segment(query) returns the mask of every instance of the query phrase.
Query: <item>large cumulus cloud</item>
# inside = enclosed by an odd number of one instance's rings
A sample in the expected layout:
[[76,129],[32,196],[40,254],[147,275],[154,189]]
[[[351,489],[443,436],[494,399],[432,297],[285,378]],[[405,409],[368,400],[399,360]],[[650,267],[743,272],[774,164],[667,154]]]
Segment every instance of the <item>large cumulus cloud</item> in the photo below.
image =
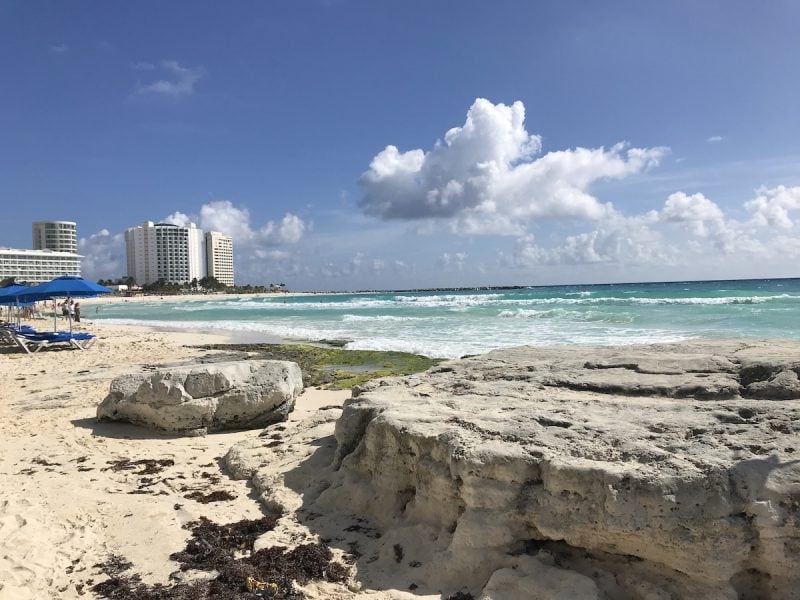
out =
[[619,143],[609,148],[580,148],[551,152],[536,159],[541,147],[541,138],[525,130],[525,107],[518,101],[509,106],[478,98],[470,108],[463,126],[451,129],[428,152],[418,149],[402,152],[392,144],[376,155],[359,181],[365,193],[359,204],[367,214],[384,219],[449,219],[453,229],[471,233],[519,233],[520,222],[543,218],[570,217],[599,220],[614,212],[611,203],[602,203],[589,192],[591,185],[601,179],[622,178],[637,173],[657,164],[667,151],[663,148],[632,148]]

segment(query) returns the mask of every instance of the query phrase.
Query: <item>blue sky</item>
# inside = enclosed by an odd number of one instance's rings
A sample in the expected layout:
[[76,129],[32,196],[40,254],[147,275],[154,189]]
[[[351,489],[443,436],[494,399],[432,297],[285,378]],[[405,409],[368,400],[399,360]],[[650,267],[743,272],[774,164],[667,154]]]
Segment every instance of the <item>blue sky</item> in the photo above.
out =
[[74,3],[0,1],[0,246],[29,247],[31,221],[48,218],[77,220],[87,277],[125,275],[123,230],[144,220],[192,221],[234,236],[238,282],[284,281],[293,289],[360,289],[799,275],[800,140],[800,4],[793,2],[664,2],[353,1]]

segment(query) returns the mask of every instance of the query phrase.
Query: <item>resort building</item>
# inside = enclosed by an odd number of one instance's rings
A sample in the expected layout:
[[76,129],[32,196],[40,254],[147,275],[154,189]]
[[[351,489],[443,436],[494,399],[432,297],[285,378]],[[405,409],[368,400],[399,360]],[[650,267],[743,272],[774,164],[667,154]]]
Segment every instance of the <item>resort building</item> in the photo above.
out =
[[137,284],[146,285],[161,280],[171,283],[186,283],[203,278],[206,274],[206,261],[203,232],[192,223],[185,227],[171,224],[146,221],[142,225],[127,229],[125,233],[128,275],[134,278]]
[[39,249],[35,250],[25,249],[0,248],[0,280],[7,278],[14,278],[17,282],[29,284],[38,284],[63,275],[80,276],[81,270],[80,261],[82,257],[74,252],[60,252],[47,249]]
[[206,253],[207,265],[207,275],[214,278],[221,283],[227,286],[234,286],[233,245],[231,237],[223,235],[222,233],[212,231],[205,234]]
[[73,254],[77,254],[77,227],[75,222],[67,221],[37,221],[32,223],[33,245],[33,249],[38,250],[51,250],[57,252],[64,252]]

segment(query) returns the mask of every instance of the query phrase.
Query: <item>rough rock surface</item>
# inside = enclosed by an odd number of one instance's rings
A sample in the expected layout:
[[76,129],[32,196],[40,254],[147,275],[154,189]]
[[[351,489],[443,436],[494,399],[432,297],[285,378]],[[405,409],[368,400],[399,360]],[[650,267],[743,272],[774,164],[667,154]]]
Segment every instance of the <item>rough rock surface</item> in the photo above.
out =
[[[386,529],[421,522],[448,534],[447,554],[463,554],[468,547],[481,558],[464,577],[485,579],[515,551],[532,544],[560,557],[555,563],[592,577],[608,595],[612,578],[620,597],[722,597],[800,598],[800,466],[800,345],[727,343],[601,349],[595,348],[509,349],[442,365],[424,375],[370,385],[346,407],[336,427],[337,461],[343,472],[340,485],[325,492],[320,500],[339,506],[346,495],[349,510],[362,511]],[[608,556],[626,557],[660,576],[623,582]],[[597,556],[582,568],[571,556],[570,546]],[[652,590],[647,593],[630,588],[643,583]],[[521,578],[522,587],[538,577]]]
[[[370,382],[347,402],[335,428],[336,447],[320,436],[315,454],[282,476],[266,475],[263,467],[277,458],[265,443],[234,448],[228,458],[242,476],[251,476],[269,506],[292,511],[309,530],[345,548],[356,544],[360,580],[371,589],[406,589],[445,596],[460,590],[484,599],[546,598],[677,599],[797,599],[800,589],[800,343],[771,341],[694,343],[616,348],[565,347],[508,349],[442,364],[421,375]],[[343,527],[342,515],[349,515],[354,525]],[[351,531],[364,534],[354,543]]]
[[164,368],[152,373],[129,374],[115,378],[111,384],[109,394],[97,408],[97,418],[101,420],[121,420],[173,433],[196,435],[216,430],[256,428],[285,420],[303,387],[300,369],[295,362],[260,360],[246,360]]

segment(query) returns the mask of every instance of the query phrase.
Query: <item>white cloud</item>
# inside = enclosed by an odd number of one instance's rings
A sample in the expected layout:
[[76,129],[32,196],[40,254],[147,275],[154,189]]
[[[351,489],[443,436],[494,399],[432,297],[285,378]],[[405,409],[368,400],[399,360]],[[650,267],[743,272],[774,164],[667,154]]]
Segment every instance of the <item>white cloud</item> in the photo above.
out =
[[189,225],[194,222],[192,218],[184,213],[177,211],[169,215],[160,222],[177,225],[181,227],[185,227]]
[[58,54],[62,54],[68,51],[69,47],[65,44],[54,44],[49,46],[49,50],[53,53]]
[[300,241],[305,233],[308,225],[299,217],[288,212],[279,223],[268,222],[259,232],[259,238],[263,243],[272,244],[294,244]]
[[633,149],[624,144],[617,144],[609,148],[581,148],[552,152],[534,160],[541,147],[541,137],[527,133],[524,125],[525,109],[521,101],[508,106],[478,98],[469,110],[464,125],[452,129],[428,152],[418,149],[402,152],[391,144],[374,157],[369,168],[359,179],[365,194],[359,204],[367,214],[385,219],[450,219],[451,229],[464,233],[490,233],[519,234],[530,219],[565,217],[600,220],[614,213],[611,203],[602,203],[588,192],[592,184],[603,179],[617,179],[641,172],[654,165],[668,152],[665,148]]
[[247,244],[252,241],[254,234],[250,224],[250,214],[247,208],[238,208],[231,201],[224,200],[222,201],[213,201],[202,205],[198,222],[203,230],[220,232],[233,238],[234,242],[240,244]]
[[768,226],[784,229],[790,229],[795,225],[789,215],[790,211],[800,210],[800,187],[786,187],[782,185],[774,188],[761,188],[756,191],[757,197],[745,203],[745,207],[752,215],[752,224],[763,227]]
[[254,257],[260,259],[266,259],[276,261],[282,261],[286,260],[290,258],[290,253],[282,250],[275,250],[277,249],[268,250],[260,248],[256,248],[253,252]]
[[177,211],[164,218],[163,222],[184,226],[194,222],[204,231],[218,231],[231,237],[236,245],[245,246],[273,246],[298,243],[309,229],[309,225],[301,218],[291,213],[286,213],[279,222],[269,221],[256,230],[252,224],[250,212],[246,207],[239,207],[227,200],[207,202],[201,206],[199,215],[193,216]]
[[181,65],[177,60],[162,60],[156,66],[149,63],[134,63],[133,69],[143,71],[160,71],[165,77],[146,84],[138,84],[137,93],[142,94],[159,94],[174,97],[193,94],[195,90],[195,84],[205,76],[205,69],[201,66],[192,68]]
[[551,248],[544,248],[537,243],[533,235],[529,234],[518,239],[515,248],[513,260],[517,266],[528,267],[540,265],[571,265],[605,263],[636,264],[672,264],[675,259],[675,249],[665,242],[660,234],[649,226],[650,218],[626,218],[614,215],[592,231],[568,236],[559,244]]
[[703,237],[709,234],[705,222],[715,223],[718,227],[724,227],[724,214],[717,204],[708,199],[704,195],[699,193],[688,195],[683,192],[675,192],[668,197],[663,208],[657,217],[662,221],[687,224],[690,230],[694,235]]
[[90,280],[96,280],[102,278],[112,278],[125,277],[127,273],[127,264],[125,252],[124,234],[120,233],[113,235],[105,228],[87,238],[80,238],[78,245],[78,253],[84,256],[81,264],[83,277]]
[[462,271],[464,267],[468,255],[463,252],[457,252],[453,253],[445,252],[439,257],[438,263],[443,269],[448,270],[454,269],[458,271]]
[[719,222],[716,228],[709,236],[713,243],[715,248],[725,255],[736,255],[740,256],[749,255],[764,255],[769,251],[760,240],[756,238],[740,223],[733,221],[727,222]]
[[683,192],[675,192],[667,198],[664,208],[661,212],[662,219],[672,222],[707,221],[721,220],[724,216],[722,210],[712,201],[706,198],[703,194],[697,193],[692,195],[688,195]]
[[721,142],[724,138],[723,137],[718,135],[714,135],[707,138],[706,141],[709,143],[717,143]]

